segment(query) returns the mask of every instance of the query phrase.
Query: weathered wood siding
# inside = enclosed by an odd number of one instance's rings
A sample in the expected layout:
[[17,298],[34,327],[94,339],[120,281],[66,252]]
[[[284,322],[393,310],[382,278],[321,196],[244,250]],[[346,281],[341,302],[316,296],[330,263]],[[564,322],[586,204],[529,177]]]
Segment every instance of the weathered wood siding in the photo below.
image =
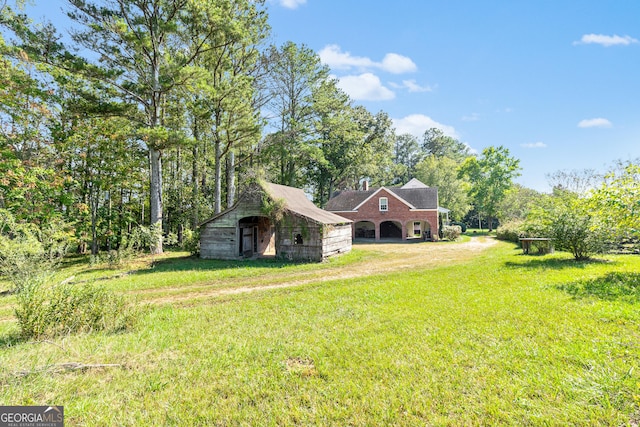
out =
[[257,195],[245,195],[234,208],[222,214],[213,220],[201,226],[200,251],[201,258],[212,259],[241,259],[239,252],[239,234],[238,223],[243,218],[255,216],[264,216],[261,210],[261,198]]
[[[293,215],[288,215],[281,221],[276,230],[276,256],[284,259],[304,261],[322,261],[322,257],[321,226],[304,218]],[[296,243],[296,236],[301,237],[302,243]]]
[[350,252],[352,248],[352,229],[351,224],[345,224],[343,225],[325,225],[324,228],[323,251],[323,257],[326,258],[337,254]]
[[205,225],[201,230],[200,245],[200,254],[201,258],[214,259],[234,259],[238,258],[238,239],[236,227],[216,227],[214,223],[210,223]]
[[[349,252],[352,246],[351,229],[351,224],[339,225],[328,225],[318,224],[305,218],[293,217],[286,220],[281,224],[276,235],[277,257],[293,260],[305,260],[318,262],[336,254]],[[302,243],[296,243],[296,235],[302,236]]]

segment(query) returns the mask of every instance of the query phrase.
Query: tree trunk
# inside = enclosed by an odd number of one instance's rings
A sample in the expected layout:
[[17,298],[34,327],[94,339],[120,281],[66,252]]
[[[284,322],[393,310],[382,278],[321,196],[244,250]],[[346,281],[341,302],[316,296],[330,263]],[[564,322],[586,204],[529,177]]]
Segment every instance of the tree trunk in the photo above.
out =
[[[161,151],[154,148],[149,148],[151,173],[150,182],[150,223],[154,228],[162,230],[162,220],[163,216],[162,201],[162,172]],[[157,241],[152,243],[151,252],[153,254],[161,254],[163,250],[161,238]]]
[[112,196],[111,191],[107,191],[108,202],[107,225],[107,251],[111,251],[112,247],[111,245],[112,237],[112,201]]
[[199,193],[198,160],[198,143],[197,134],[195,131],[198,128],[194,127],[194,137],[196,138],[196,143],[192,150],[193,155],[192,166],[192,180],[193,192],[192,197],[193,201],[192,224],[192,230],[196,230],[198,226],[199,220]]
[[[150,165],[150,224],[157,232],[152,235],[157,236],[158,230],[162,231],[163,223],[162,188],[162,150],[156,145],[157,141],[151,141],[154,143],[149,147]],[[155,50],[151,69],[153,81],[153,90],[151,94],[151,104],[149,112],[150,127],[155,128],[161,125],[161,107],[162,95],[160,81],[160,58]],[[163,252],[162,239],[153,239],[150,249],[151,254],[160,254]]]
[[215,135],[215,153],[214,176],[214,213],[221,213],[221,166],[222,149],[220,139]]
[[97,219],[98,201],[99,195],[95,195],[95,189],[91,188],[89,197],[91,213],[91,251],[92,255],[97,255],[99,250],[98,246],[97,227]]
[[235,177],[235,155],[233,151],[229,150],[227,158],[226,170],[227,184],[227,208],[231,207],[235,201],[236,188]]

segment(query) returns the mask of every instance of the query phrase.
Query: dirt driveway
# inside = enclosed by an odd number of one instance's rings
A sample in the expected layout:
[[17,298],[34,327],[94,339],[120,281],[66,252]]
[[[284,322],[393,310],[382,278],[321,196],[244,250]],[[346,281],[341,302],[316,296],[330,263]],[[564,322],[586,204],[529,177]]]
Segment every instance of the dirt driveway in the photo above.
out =
[[155,304],[174,303],[189,300],[239,294],[276,289],[288,288],[305,284],[375,275],[412,268],[418,266],[422,268],[467,261],[477,255],[477,253],[497,243],[495,239],[484,237],[473,237],[470,241],[458,244],[444,243],[388,243],[354,244],[354,248],[361,250],[374,252],[376,255],[373,261],[369,257],[366,261],[354,263],[346,266],[330,266],[321,269],[309,271],[297,271],[294,275],[282,274],[281,280],[267,284],[261,283],[261,278],[242,279],[241,282],[222,289],[218,286],[213,288],[211,284],[197,284],[179,288],[174,290],[165,288],[139,292],[145,301]]

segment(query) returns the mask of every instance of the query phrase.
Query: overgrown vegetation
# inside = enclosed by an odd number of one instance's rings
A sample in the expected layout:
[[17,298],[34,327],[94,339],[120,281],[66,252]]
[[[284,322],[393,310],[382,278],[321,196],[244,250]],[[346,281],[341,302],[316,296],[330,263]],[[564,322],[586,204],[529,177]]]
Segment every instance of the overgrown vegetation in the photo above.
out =
[[59,220],[52,220],[41,228],[32,223],[18,222],[9,211],[0,208],[0,276],[4,276],[11,284],[10,292],[18,292],[32,285],[45,283],[52,275],[73,241],[72,236],[66,224]]
[[35,283],[22,289],[16,296],[17,305],[15,310],[21,337],[28,339],[41,339],[74,333],[102,331],[107,332],[118,332],[133,326],[137,315],[137,310],[133,307],[127,305],[125,298],[116,294],[102,287],[94,285],[79,285],[67,284],[51,285]]
[[11,283],[10,292],[15,294],[15,310],[21,337],[25,338],[37,339],[78,332],[101,331],[115,332],[131,326],[136,316],[136,310],[127,306],[125,299],[101,287],[90,285],[54,284],[54,278],[57,270],[68,247],[72,241],[68,228],[61,221],[52,221],[41,228],[31,224],[19,223],[8,211],[0,210],[0,277]]

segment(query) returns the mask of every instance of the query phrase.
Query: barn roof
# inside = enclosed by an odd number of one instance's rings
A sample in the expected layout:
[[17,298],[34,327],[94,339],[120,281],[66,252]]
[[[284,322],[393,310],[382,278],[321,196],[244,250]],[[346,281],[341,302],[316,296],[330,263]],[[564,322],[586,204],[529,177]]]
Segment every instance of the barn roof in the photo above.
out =
[[[272,200],[283,200],[285,209],[293,213],[307,218],[317,223],[324,224],[347,224],[353,221],[322,209],[318,207],[309,200],[303,190],[296,188],[263,181],[255,185],[254,189],[259,186]],[[240,195],[237,202],[230,208],[209,218],[201,223],[200,226],[208,223],[224,215],[237,207],[239,203],[242,203],[243,195]]]
[[385,189],[399,198],[407,204],[416,209],[438,209],[438,200],[437,187],[419,187],[408,188],[402,187],[382,187],[365,191],[347,190],[338,193],[328,201],[326,209],[330,211],[341,212],[352,211],[359,207],[366,200],[382,189]]
[[290,211],[308,218],[323,224],[343,224],[350,223],[353,221],[322,209],[318,207],[309,200],[302,189],[276,184],[265,182],[262,186],[272,199],[277,200],[284,200],[285,208]]

